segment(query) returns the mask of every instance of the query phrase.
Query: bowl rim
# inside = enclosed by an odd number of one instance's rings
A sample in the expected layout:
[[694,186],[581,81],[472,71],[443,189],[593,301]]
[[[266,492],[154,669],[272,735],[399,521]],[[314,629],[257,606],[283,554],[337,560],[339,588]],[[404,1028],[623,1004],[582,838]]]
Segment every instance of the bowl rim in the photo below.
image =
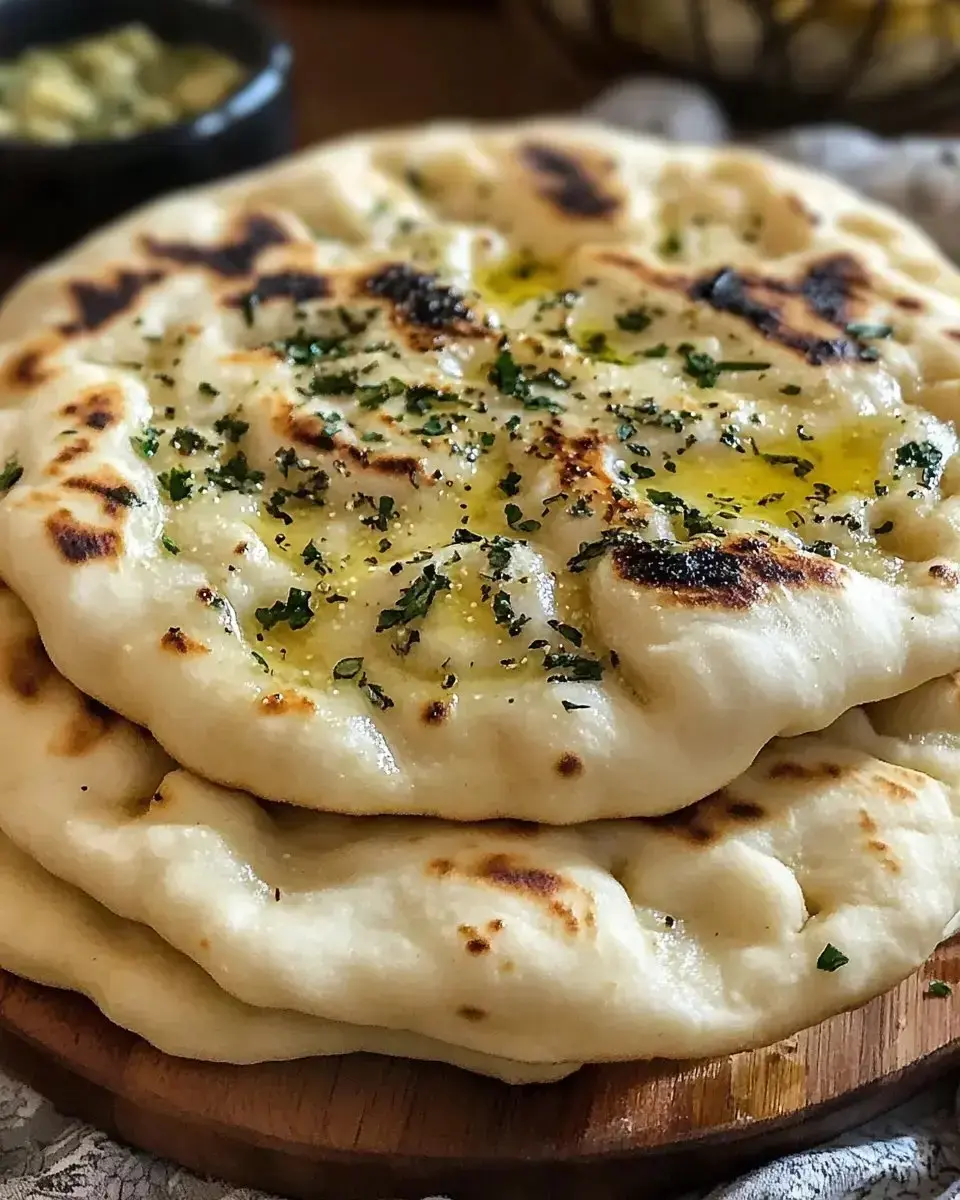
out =
[[[0,155],[16,155],[25,159],[52,159],[86,155],[93,157],[117,157],[125,154],[148,153],[156,148],[170,149],[214,138],[267,105],[282,91],[289,78],[293,59],[293,48],[271,18],[245,0],[179,0],[188,8],[218,12],[242,22],[259,36],[261,47],[260,62],[241,83],[215,105],[183,119],[137,133],[115,137],[84,138],[63,142],[48,142],[0,135]],[[200,39],[200,43],[222,51],[222,47]],[[140,20],[149,27],[149,16]],[[52,41],[48,45],[65,44]],[[4,6],[0,0],[0,15]]]

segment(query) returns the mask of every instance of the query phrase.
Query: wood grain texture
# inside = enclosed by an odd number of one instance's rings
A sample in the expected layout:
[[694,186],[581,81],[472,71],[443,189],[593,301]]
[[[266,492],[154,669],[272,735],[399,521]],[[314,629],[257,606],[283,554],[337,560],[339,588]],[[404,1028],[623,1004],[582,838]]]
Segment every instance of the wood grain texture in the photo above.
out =
[[941,948],[919,973],[885,996],[767,1049],[695,1063],[651,1062],[586,1068],[562,1083],[514,1088],[439,1065],[394,1061],[367,1055],[245,1067],[195,1063],[162,1055],[140,1039],[109,1024],[87,1001],[0,973],[0,1060],[68,1112],[83,1117],[130,1144],[167,1156],[195,1170],[302,1200],[366,1200],[440,1193],[462,1200],[550,1195],[551,1199],[661,1200],[692,1185],[734,1174],[757,1161],[819,1142],[906,1099],[960,1060],[960,994],[941,1000],[925,995],[930,978],[960,982],[959,937]]

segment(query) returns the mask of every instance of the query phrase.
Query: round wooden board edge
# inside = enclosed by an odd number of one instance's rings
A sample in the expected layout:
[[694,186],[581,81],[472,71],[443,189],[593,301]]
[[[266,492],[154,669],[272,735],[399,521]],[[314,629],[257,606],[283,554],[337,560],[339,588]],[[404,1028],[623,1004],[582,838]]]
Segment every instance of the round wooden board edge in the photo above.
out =
[[925,997],[930,978],[960,983],[960,937],[939,948],[922,970],[890,992],[775,1046],[697,1063],[629,1063],[586,1068],[563,1083],[514,1088],[439,1065],[396,1061],[365,1055],[243,1068],[171,1059],[108,1021],[83,997],[36,985],[0,971],[0,1062],[67,1112],[134,1146],[175,1160],[192,1170],[300,1200],[367,1200],[441,1193],[462,1200],[523,1197],[546,1193],[561,1200],[597,1197],[657,1198],[735,1173],[763,1159],[813,1145],[894,1106],[948,1070],[960,1058],[960,1003]]

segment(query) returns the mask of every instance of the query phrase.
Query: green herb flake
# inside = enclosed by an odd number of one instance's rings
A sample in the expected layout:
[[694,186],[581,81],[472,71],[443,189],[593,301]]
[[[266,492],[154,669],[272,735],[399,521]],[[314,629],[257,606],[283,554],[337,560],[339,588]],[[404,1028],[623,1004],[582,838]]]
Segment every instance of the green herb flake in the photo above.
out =
[[200,394],[210,398],[214,398],[220,395],[220,391],[207,381],[201,381],[198,385],[198,390]]
[[136,452],[144,459],[149,459],[157,453],[160,443],[160,432],[156,427],[146,426],[140,435],[131,437],[131,444]]
[[882,339],[890,337],[894,332],[892,326],[885,324],[855,323],[846,324],[845,331],[852,336],[861,339]]
[[637,307],[615,316],[615,320],[618,328],[625,332],[638,333],[642,332],[650,326],[653,319],[645,308]]
[[23,468],[15,458],[9,458],[0,473],[0,491],[7,491],[15,485],[23,475]]
[[897,448],[895,459],[898,468],[916,468],[921,472],[920,479],[921,484],[926,487],[932,486],[939,478],[943,455],[941,450],[931,442],[926,440],[921,442],[911,441]]
[[330,573],[331,569],[325,561],[322,552],[311,539],[303,549],[300,556],[305,565],[310,566],[319,574],[322,575]]
[[352,395],[357,389],[356,377],[352,374],[345,372],[327,375],[319,375],[314,377],[309,386],[310,395]]
[[198,452],[211,449],[210,443],[196,430],[188,427],[178,427],[171,436],[170,440],[171,444],[181,455],[190,456]]
[[159,474],[158,481],[161,487],[166,491],[173,502],[178,502],[189,498],[193,489],[193,473],[187,468],[175,467],[170,470]]
[[603,665],[599,660],[585,656],[564,652],[551,652],[544,655],[543,664],[544,669],[555,673],[548,675],[547,682],[566,682],[597,681],[603,678]]
[[818,970],[829,972],[834,972],[850,962],[849,958],[836,947],[828,942],[817,959],[816,965]]
[[571,625],[555,620],[549,620],[548,624],[564,638],[572,643],[579,648],[582,644],[583,640],[583,633]]
[[310,593],[302,589],[290,587],[286,602],[277,600],[269,607],[260,607],[255,610],[255,618],[268,631],[281,622],[286,622],[292,630],[303,629],[315,615],[309,604]]
[[369,410],[378,408],[389,400],[402,395],[408,389],[403,381],[395,377],[390,377],[386,380],[375,384],[366,384],[358,386],[355,393],[360,407]]
[[344,337],[320,337],[308,335],[302,330],[295,336],[270,343],[270,349],[279,354],[294,366],[312,366],[324,358],[340,357],[344,352]]
[[929,982],[925,995],[934,998],[948,998],[952,993],[952,989],[950,985],[941,980],[934,979]]
[[402,590],[395,606],[383,610],[379,613],[376,631],[380,632],[425,616],[437,595],[451,588],[450,578],[438,572],[434,564],[428,564],[418,578],[408,587]]
[[383,712],[395,706],[393,699],[389,697],[381,686],[373,682],[365,674],[359,679],[358,686],[360,690],[374,706]]
[[163,534],[160,539],[162,547],[170,554],[176,556],[181,552],[180,546],[167,535]]
[[249,494],[258,489],[265,479],[265,473],[250,467],[245,454],[239,450],[234,456],[217,468],[207,468],[205,474],[208,481],[224,491],[233,491]]
[[333,678],[337,680],[349,680],[354,678],[359,675],[362,670],[363,664],[363,657],[347,657],[339,660],[334,666],[332,672]]
[[498,482],[498,488],[505,496],[514,496],[519,493],[522,476],[511,468],[506,476]]
[[385,495],[380,497],[377,503],[376,515],[363,518],[361,523],[365,526],[375,528],[381,532],[386,532],[389,527],[389,521],[395,517],[395,499],[391,496]]
[[517,504],[506,504],[504,511],[507,524],[511,529],[526,533],[533,533],[541,529],[541,521],[534,519],[524,519],[522,511]]
[[592,706],[585,704],[579,704],[565,699],[561,701],[564,710],[568,712],[588,709]]
[[240,439],[250,428],[249,423],[240,419],[235,414],[227,414],[215,420],[213,428],[216,432],[232,443],[237,443]]

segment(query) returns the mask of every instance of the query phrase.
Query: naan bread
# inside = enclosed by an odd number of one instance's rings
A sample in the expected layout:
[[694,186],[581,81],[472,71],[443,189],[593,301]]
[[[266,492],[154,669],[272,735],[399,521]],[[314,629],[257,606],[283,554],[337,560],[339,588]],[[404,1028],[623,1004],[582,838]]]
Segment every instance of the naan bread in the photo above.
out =
[[338,143],[218,188],[159,203],[96,237],[16,290],[0,315],[0,391],[11,447],[0,514],[0,568],[34,613],[54,662],[75,684],[152,731],[179,762],[211,779],[296,805],[358,813],[423,813],[461,819],[513,816],[555,823],[674,811],[734,779],[772,737],[823,728],[851,706],[895,695],[960,665],[960,475],[954,426],[960,377],[960,277],[916,230],[835,183],[740,150],[690,150],[562,122],[498,130],[447,126]]
[[51,876],[0,834],[0,967],[36,982],[80,992],[90,998],[115,1024],[140,1035],[167,1054],[199,1060],[247,1064],[362,1051],[448,1063],[512,1083],[551,1082],[570,1074],[579,1065],[514,1063],[403,1032],[335,1023],[297,1013],[249,1007],[220,990],[204,972],[146,928],[115,916],[83,893]]
[[[244,1003],[384,1029],[399,1029],[483,1054],[538,1064],[659,1056],[696,1058],[770,1042],[885,990],[923,962],[960,906],[960,825],[954,788],[855,748],[870,731],[863,713],[847,714],[844,728],[771,745],[746,775],[693,808],[666,818],[601,822],[567,830],[508,823],[456,824],[416,818],[352,818],[263,803],[174,769],[145,733],[87,700],[52,669],[24,606],[0,592],[0,830],[46,869],[122,917],[148,926]],[[77,985],[93,988],[93,968]]]

